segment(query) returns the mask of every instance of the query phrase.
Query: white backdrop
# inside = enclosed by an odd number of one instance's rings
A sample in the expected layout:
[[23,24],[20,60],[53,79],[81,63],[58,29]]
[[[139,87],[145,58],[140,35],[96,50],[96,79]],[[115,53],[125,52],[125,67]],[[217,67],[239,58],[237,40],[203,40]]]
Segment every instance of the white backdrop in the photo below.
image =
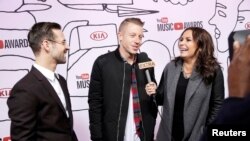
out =
[[[6,101],[13,86],[18,80],[28,73],[34,60],[34,56],[28,44],[27,37],[28,30],[34,23],[42,21],[51,21],[60,23],[63,28],[66,38],[70,45],[67,64],[58,66],[57,71],[63,75],[67,80],[71,98],[74,117],[74,127],[80,141],[90,141],[87,97],[92,65],[97,56],[116,49],[118,44],[117,34],[118,26],[123,19],[129,17],[138,17],[145,21],[145,36],[141,50],[148,53],[156,64],[155,69],[156,78],[158,82],[164,67],[168,62],[176,56],[178,56],[177,41],[182,31],[189,26],[196,26],[203,27],[211,33],[216,47],[215,52],[217,57],[223,68],[225,82],[227,82],[228,52],[228,45],[227,38],[231,31],[242,29],[250,29],[250,0],[151,0],[52,0],[0,0],[0,16],[2,19],[0,23],[0,113],[0,140],[9,141],[9,129],[10,123]],[[156,132],[158,128],[159,118],[157,121]],[[225,83],[227,97],[227,83]]]

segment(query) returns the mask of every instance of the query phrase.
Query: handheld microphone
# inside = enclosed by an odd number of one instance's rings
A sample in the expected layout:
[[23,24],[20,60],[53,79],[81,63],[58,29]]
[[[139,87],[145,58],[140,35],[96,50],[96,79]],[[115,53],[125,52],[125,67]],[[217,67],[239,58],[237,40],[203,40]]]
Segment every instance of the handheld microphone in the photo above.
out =
[[[146,78],[149,84],[150,81],[151,82],[152,82],[151,77],[149,72],[149,68],[153,68],[155,65],[156,64],[152,61],[149,61],[147,54],[143,52],[142,51],[139,55],[139,59],[138,57],[139,62],[140,62],[142,63],[138,63],[139,69],[145,69],[145,72]],[[156,104],[155,94],[152,94],[153,98],[153,100]]]
[[[139,69],[145,69],[145,74],[148,82],[152,82],[150,74],[148,68],[151,68],[155,66],[154,62],[152,61],[146,61],[148,62],[138,63]],[[145,52],[144,54],[146,55]]]

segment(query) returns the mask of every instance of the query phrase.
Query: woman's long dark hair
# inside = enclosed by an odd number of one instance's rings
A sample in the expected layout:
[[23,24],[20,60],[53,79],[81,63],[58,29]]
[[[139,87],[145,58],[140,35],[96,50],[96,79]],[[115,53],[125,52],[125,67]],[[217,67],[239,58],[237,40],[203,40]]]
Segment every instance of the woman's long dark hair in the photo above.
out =
[[[216,74],[216,68],[217,70],[220,66],[219,63],[215,57],[214,54],[214,46],[213,41],[211,36],[205,29],[197,27],[189,27],[182,32],[181,36],[184,35],[182,34],[188,30],[190,30],[192,31],[192,35],[194,40],[197,44],[198,48],[200,51],[196,51],[196,53],[199,53],[195,64],[195,71],[196,71],[201,74],[206,85],[207,84],[213,83],[212,82]],[[181,57],[177,57],[173,60],[176,62],[183,59]]]

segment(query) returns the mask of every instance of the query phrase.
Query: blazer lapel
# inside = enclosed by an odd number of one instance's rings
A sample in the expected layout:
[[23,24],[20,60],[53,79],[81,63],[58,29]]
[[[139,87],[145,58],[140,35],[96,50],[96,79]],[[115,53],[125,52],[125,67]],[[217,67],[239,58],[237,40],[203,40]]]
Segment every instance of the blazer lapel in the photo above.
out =
[[63,91],[66,103],[66,107],[69,113],[73,111],[71,111],[70,97],[67,87],[66,83],[63,82],[63,78],[59,75],[59,79],[58,80]]
[[34,67],[32,67],[31,72],[33,72],[33,73],[39,80],[40,82],[41,80],[42,86],[43,84],[46,90],[47,88],[48,93],[51,94],[52,98],[56,101],[65,114],[66,116],[66,112],[62,104],[62,103],[53,87],[45,76],[39,71]]
[[63,91],[65,97],[66,105],[67,111],[68,109],[69,118],[71,126],[72,128],[73,126],[73,116],[71,108],[70,96],[67,86],[66,82],[65,84],[63,80],[65,78],[62,78],[59,74],[59,79],[58,80]]
[[[168,104],[171,113],[172,113],[173,113],[175,101],[176,90],[178,81],[180,76],[181,68],[180,64],[179,66],[178,64],[177,67],[173,69],[171,69],[168,75],[168,77],[170,77],[169,81],[170,80],[171,80],[168,85],[167,90],[167,94],[169,105]],[[171,115],[173,114],[171,114],[169,114]]]
[[195,92],[202,81],[202,78],[198,72],[194,71],[191,76],[189,80],[186,92],[185,101],[185,105],[188,103],[191,98],[194,93],[195,95]]

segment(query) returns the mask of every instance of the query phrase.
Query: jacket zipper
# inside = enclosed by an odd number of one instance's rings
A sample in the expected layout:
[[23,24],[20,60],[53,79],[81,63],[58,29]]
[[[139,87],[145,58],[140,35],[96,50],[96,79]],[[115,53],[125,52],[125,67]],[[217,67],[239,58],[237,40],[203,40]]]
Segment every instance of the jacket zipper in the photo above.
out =
[[125,76],[125,66],[126,62],[124,62],[123,69],[123,76],[122,91],[121,102],[119,110],[118,122],[117,127],[117,141],[119,140],[119,130],[120,126],[121,112],[122,107],[123,103],[124,88]]

